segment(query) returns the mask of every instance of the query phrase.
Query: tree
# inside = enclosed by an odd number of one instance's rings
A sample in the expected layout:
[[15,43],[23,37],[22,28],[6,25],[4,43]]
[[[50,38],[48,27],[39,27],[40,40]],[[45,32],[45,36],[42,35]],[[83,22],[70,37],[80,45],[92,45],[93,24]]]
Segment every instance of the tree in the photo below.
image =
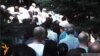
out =
[[45,8],[43,7],[50,9],[51,9],[52,4],[52,0],[34,0],[40,7]]
[[[98,28],[99,27],[100,29],[100,26],[98,25],[100,22],[100,18],[99,20],[100,16],[100,4],[99,0],[51,0],[53,1],[52,5],[53,4],[55,12],[62,14],[68,17],[69,22],[74,24],[82,28],[87,29]],[[92,20],[91,17],[94,17]]]

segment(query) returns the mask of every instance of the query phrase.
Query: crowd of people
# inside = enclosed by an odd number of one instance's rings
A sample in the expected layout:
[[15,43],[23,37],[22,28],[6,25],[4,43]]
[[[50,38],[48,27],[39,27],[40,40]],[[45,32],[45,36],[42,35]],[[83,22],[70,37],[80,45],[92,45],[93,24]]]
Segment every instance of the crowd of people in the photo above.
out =
[[[5,22],[5,20],[7,24],[8,22],[8,26],[7,27],[9,28],[6,33],[2,33],[1,38],[1,44],[2,44],[1,48],[3,54],[0,54],[2,56],[80,56],[84,53],[100,53],[100,36],[97,32],[97,36],[94,31],[90,34],[89,32],[82,30],[76,30],[76,26],[73,24],[69,22],[67,17],[63,15],[57,14],[55,12],[48,10],[45,8],[40,9],[35,3],[32,3],[32,4],[29,8],[25,6],[11,6],[6,8],[6,6],[2,5],[0,7],[1,12],[0,10],[1,16],[0,14],[0,19],[2,23],[1,24]],[[1,31],[5,25],[0,29]],[[10,37],[10,44],[8,41]],[[7,14],[9,16],[3,16]]]

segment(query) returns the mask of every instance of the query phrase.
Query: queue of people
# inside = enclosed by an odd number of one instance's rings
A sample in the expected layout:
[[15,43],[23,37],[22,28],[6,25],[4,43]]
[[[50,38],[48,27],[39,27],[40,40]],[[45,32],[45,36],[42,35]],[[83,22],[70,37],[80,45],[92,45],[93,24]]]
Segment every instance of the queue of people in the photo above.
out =
[[[63,15],[57,14],[55,12],[51,11],[47,11],[46,8],[43,8],[41,11],[39,7],[37,7],[35,3],[32,3],[32,4],[28,9],[24,6],[13,6],[6,8],[6,7],[2,5],[1,7],[3,10],[7,10],[10,15],[9,18],[9,20],[7,20],[8,25],[9,23],[10,30],[9,28],[9,33],[6,37],[6,39],[8,35],[11,37],[12,41],[9,47],[9,48],[4,56],[80,56],[84,53],[100,53],[100,44],[99,39],[100,41],[100,37],[98,34],[98,38],[95,38],[91,32],[91,34],[83,30],[77,31],[76,28],[77,26],[74,25],[69,22],[67,17]],[[2,41],[3,43],[7,43],[5,39],[1,36],[3,40]],[[3,49],[2,53],[4,52],[5,48],[4,49],[2,48]],[[1,15],[0,19],[3,18]],[[4,47],[3,45],[2,47]]]

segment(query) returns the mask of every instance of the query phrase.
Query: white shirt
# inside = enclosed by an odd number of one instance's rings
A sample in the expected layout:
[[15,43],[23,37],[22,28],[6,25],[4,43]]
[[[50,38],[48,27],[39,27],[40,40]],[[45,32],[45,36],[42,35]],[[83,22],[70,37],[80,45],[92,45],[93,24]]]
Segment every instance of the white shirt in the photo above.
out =
[[44,12],[41,13],[42,17],[42,23],[44,23],[45,22],[47,17],[49,17],[48,13]]
[[36,53],[36,56],[43,56],[44,46],[45,45],[37,42],[34,42],[27,45],[32,48]]
[[59,25],[64,27],[65,26],[67,25],[65,24],[69,24],[68,20],[63,20],[65,21],[60,21]]
[[28,10],[22,7],[21,8],[20,6],[19,11],[21,14],[17,16],[19,20],[20,23],[22,23],[22,20],[25,19],[29,19],[30,17]]
[[57,33],[53,32],[53,31],[49,29],[47,30],[48,34],[48,36],[47,34],[48,39],[55,41],[57,41],[57,37],[58,37]]

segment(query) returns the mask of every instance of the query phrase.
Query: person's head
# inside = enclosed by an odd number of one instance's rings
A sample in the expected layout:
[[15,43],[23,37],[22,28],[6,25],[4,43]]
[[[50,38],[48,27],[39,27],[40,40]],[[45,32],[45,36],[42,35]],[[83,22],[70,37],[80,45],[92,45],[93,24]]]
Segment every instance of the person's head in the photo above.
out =
[[61,33],[64,32],[64,27],[61,27],[60,25],[60,31]]
[[31,4],[33,5],[31,6],[36,7],[36,4],[34,3]]
[[43,56],[57,56],[57,43],[51,40],[47,40],[49,41],[46,41],[44,49]]
[[68,52],[68,56],[81,56],[81,54],[80,50],[76,49],[72,49]]
[[60,43],[58,47],[59,55],[60,56],[66,56],[68,52],[68,47],[65,43],[61,43],[61,45]]
[[46,36],[45,29],[46,28],[39,26],[37,27],[35,27],[33,31],[33,34],[34,38],[41,41],[44,40],[45,34]]
[[62,19],[62,21],[66,20],[66,16],[63,16]]
[[2,9],[6,9],[6,6],[4,5],[0,5],[0,6]]
[[67,22],[63,22],[59,23],[60,28],[60,32],[66,31],[66,28],[68,24]]
[[73,24],[69,24],[65,22],[64,23],[60,23],[59,26],[62,27],[63,30],[70,34],[74,32],[74,28],[75,28]]
[[47,17],[45,23],[44,22],[45,28],[51,28],[52,22],[52,18]]
[[19,7],[16,5],[14,8],[16,13],[17,12],[19,11]]
[[59,35],[60,33],[60,32],[59,28],[60,30],[59,21],[57,20],[53,22],[51,26],[51,29]]
[[26,45],[21,44],[17,44],[19,45],[15,46],[12,52],[12,56],[36,56],[36,54],[34,50]]
[[95,43],[91,43],[88,48],[89,51],[87,52],[92,53],[100,53],[100,44],[96,42]]
[[42,12],[47,12],[47,10],[48,9],[44,8],[43,7]]
[[66,27],[65,25],[64,29],[68,34],[74,34],[75,30],[75,26],[72,24],[66,24]]
[[86,44],[87,45],[89,40],[89,36],[88,33],[87,33],[83,31],[78,35],[79,42],[82,44]]
[[14,19],[13,17],[12,23],[19,23],[19,21],[17,17],[15,17]]

